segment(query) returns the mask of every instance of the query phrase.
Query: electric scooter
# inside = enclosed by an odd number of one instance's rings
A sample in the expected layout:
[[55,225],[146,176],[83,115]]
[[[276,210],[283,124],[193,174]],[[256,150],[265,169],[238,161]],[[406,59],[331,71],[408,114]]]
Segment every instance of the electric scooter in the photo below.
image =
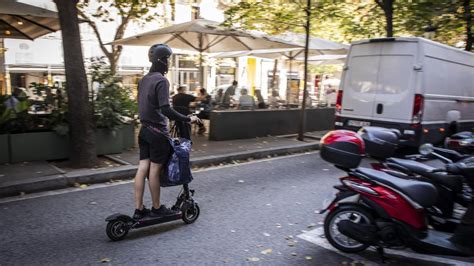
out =
[[[341,169],[347,172],[347,176],[339,178],[342,184],[334,187],[339,191],[334,199],[321,213],[329,212],[324,221],[324,229],[326,238],[332,246],[342,251],[350,253],[363,251],[370,246],[375,246],[383,257],[383,248],[410,248],[417,252],[461,256],[474,256],[474,203],[470,204],[459,225],[453,233],[442,232],[428,227],[425,209],[436,202],[438,192],[434,185],[426,182],[396,178],[384,172],[362,167],[358,167],[365,152],[363,140],[355,132],[335,130],[329,133],[321,140],[321,157]],[[469,164],[458,162],[446,165],[446,171],[467,176],[467,183],[474,188],[474,164]]]
[[196,191],[189,189],[188,184],[184,184],[175,204],[173,205],[171,209],[178,212],[176,214],[160,217],[150,217],[146,216],[141,219],[136,220],[129,216],[124,214],[118,213],[109,216],[105,219],[108,223],[106,229],[107,236],[114,241],[118,241],[124,239],[130,230],[168,222],[181,219],[187,224],[190,224],[196,221],[200,213],[200,209],[198,204],[192,197]]
[[[194,196],[195,190],[189,188],[188,183],[185,183],[177,198],[176,203],[170,208],[176,212],[176,214],[158,217],[152,217],[146,216],[140,219],[136,219],[124,214],[118,213],[111,215],[105,219],[108,223],[106,229],[107,236],[113,241],[118,241],[124,239],[130,230],[182,219],[187,224],[193,223],[199,218],[200,210],[198,203],[192,198]],[[183,124],[180,129],[176,123],[171,128],[170,135],[174,137],[178,137],[182,136],[189,139],[189,130],[190,126]]]

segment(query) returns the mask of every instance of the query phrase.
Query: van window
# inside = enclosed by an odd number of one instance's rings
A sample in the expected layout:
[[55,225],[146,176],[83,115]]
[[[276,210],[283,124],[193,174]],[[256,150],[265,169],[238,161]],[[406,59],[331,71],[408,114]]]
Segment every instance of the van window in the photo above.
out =
[[381,56],[378,81],[379,87],[377,93],[384,94],[399,94],[408,90],[409,88],[412,72],[413,74],[413,56],[403,55],[397,55],[389,56],[383,55],[385,56]]
[[350,64],[350,74],[349,83],[345,89],[349,88],[353,91],[359,93],[375,93],[377,88],[377,76],[379,59],[378,61],[377,58],[378,56],[361,56],[357,57],[352,57]]

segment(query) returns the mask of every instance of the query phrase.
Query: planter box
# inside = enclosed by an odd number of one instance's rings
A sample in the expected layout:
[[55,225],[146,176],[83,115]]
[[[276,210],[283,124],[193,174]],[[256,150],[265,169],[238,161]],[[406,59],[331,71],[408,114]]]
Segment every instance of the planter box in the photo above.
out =
[[30,133],[10,134],[11,160],[12,163],[27,161],[42,160],[47,160],[64,159],[68,157],[68,137],[59,135],[54,132],[34,132]]
[[7,134],[3,134],[1,135],[0,136],[0,164],[9,163],[10,161],[10,154],[9,139],[9,135]]
[[123,149],[126,150],[133,148],[135,145],[136,138],[135,133],[135,125],[133,124],[126,124],[122,126],[123,142]]
[[97,155],[111,154],[120,153],[123,151],[124,142],[122,129],[113,130],[103,129],[96,129],[96,149]]

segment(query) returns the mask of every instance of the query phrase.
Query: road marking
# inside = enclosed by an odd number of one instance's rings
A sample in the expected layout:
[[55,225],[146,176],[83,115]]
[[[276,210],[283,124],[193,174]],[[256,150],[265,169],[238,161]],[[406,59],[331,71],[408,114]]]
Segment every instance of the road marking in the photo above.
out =
[[[356,254],[345,253],[334,248],[324,237],[324,230],[322,226],[313,230],[311,230],[296,236],[299,238],[307,241],[317,245],[324,248],[332,251],[356,261],[362,261],[366,262],[368,259]],[[465,262],[447,258],[430,255],[427,255],[411,252],[407,250],[403,250],[384,249],[385,253],[389,255],[395,255],[408,258],[421,260],[431,262],[435,262],[448,264],[453,265],[474,265],[474,263]],[[375,253],[376,251],[372,249],[366,250]]]
[[[130,180],[112,181],[112,183],[106,184],[108,183],[92,184],[88,185],[88,187],[84,188],[77,188],[73,187],[49,191],[26,194],[22,196],[15,196],[4,198],[0,198],[0,204],[38,198],[59,195],[63,194],[104,188],[133,183],[133,179]],[[224,165],[205,168],[191,171],[194,173],[198,173],[221,169],[246,165],[258,163],[291,158],[318,153],[320,151],[311,151],[313,152],[308,152],[296,154],[285,156],[281,156],[269,158],[261,159],[257,159],[253,161],[239,163],[237,164],[228,164]]]

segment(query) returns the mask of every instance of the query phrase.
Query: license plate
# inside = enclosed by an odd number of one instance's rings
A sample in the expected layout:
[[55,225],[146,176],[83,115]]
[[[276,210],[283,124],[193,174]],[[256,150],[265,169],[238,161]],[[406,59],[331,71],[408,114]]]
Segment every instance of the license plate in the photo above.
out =
[[370,126],[370,122],[366,121],[350,120],[348,120],[347,125],[350,126],[359,127]]

